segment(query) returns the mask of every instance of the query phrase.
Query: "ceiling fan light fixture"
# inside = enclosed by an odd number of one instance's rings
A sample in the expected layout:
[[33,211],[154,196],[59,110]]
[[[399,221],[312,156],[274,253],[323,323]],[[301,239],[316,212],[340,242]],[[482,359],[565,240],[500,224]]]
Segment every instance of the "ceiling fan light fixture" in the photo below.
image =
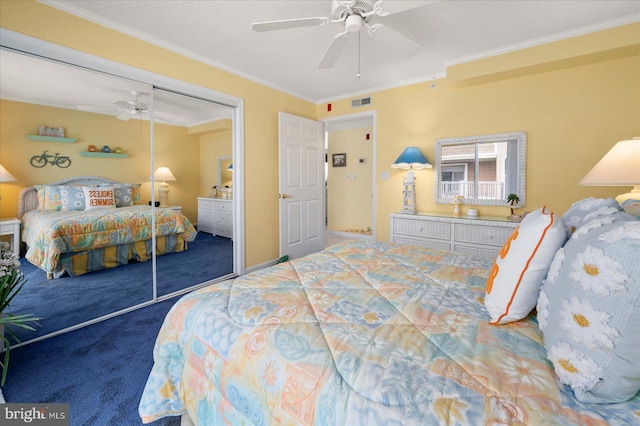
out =
[[352,15],[348,16],[345,23],[347,32],[351,33],[355,33],[360,31],[362,24],[362,18],[358,15]]

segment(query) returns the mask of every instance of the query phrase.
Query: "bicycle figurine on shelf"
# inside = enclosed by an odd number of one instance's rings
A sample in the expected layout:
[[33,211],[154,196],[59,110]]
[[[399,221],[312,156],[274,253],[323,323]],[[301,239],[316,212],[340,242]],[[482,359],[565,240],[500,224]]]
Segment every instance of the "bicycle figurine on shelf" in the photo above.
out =
[[68,168],[71,164],[71,159],[67,156],[59,156],[59,153],[55,153],[55,155],[48,154],[46,149],[41,155],[35,155],[31,158],[30,163],[33,167],[37,168],[41,168],[48,164],[55,165],[61,168]]

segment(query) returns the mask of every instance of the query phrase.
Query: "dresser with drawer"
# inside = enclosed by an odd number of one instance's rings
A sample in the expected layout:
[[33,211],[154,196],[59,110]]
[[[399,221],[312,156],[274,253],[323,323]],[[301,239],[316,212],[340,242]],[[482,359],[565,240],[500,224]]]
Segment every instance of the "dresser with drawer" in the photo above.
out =
[[495,258],[501,248],[518,224],[509,220],[496,217],[487,217],[469,218],[437,213],[419,213],[414,215],[395,213],[390,216],[390,242],[414,245],[441,250],[472,254],[490,258]]
[[198,197],[198,231],[229,238],[233,238],[233,201],[223,199],[202,197]]

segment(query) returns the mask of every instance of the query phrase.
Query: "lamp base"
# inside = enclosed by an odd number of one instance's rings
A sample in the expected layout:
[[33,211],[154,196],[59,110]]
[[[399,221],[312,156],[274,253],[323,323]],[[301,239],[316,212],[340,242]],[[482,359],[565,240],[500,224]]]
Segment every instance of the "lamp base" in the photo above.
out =
[[630,199],[635,200],[640,200],[640,185],[635,185],[633,190],[627,193],[619,195],[615,198],[619,205],[622,205],[623,202]]
[[158,196],[160,204],[159,207],[162,208],[168,207],[168,200],[169,188],[167,182],[163,182],[158,185]]
[[415,179],[413,176],[407,177],[409,178],[405,178],[403,182],[404,187],[403,192],[403,204],[402,213],[409,214],[416,214],[417,212],[416,202]]

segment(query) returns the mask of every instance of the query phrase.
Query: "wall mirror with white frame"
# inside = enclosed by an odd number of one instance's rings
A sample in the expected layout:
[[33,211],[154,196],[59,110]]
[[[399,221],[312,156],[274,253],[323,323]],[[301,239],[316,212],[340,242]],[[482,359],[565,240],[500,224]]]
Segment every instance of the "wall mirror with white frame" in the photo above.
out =
[[469,205],[504,206],[509,194],[516,194],[520,200],[520,206],[526,203],[526,147],[527,137],[525,131],[505,133],[436,139],[435,152],[435,198],[437,203],[450,204],[455,197],[462,197],[462,203]]
[[233,188],[233,162],[231,156],[220,156],[218,159],[218,187],[222,192],[227,188]]

